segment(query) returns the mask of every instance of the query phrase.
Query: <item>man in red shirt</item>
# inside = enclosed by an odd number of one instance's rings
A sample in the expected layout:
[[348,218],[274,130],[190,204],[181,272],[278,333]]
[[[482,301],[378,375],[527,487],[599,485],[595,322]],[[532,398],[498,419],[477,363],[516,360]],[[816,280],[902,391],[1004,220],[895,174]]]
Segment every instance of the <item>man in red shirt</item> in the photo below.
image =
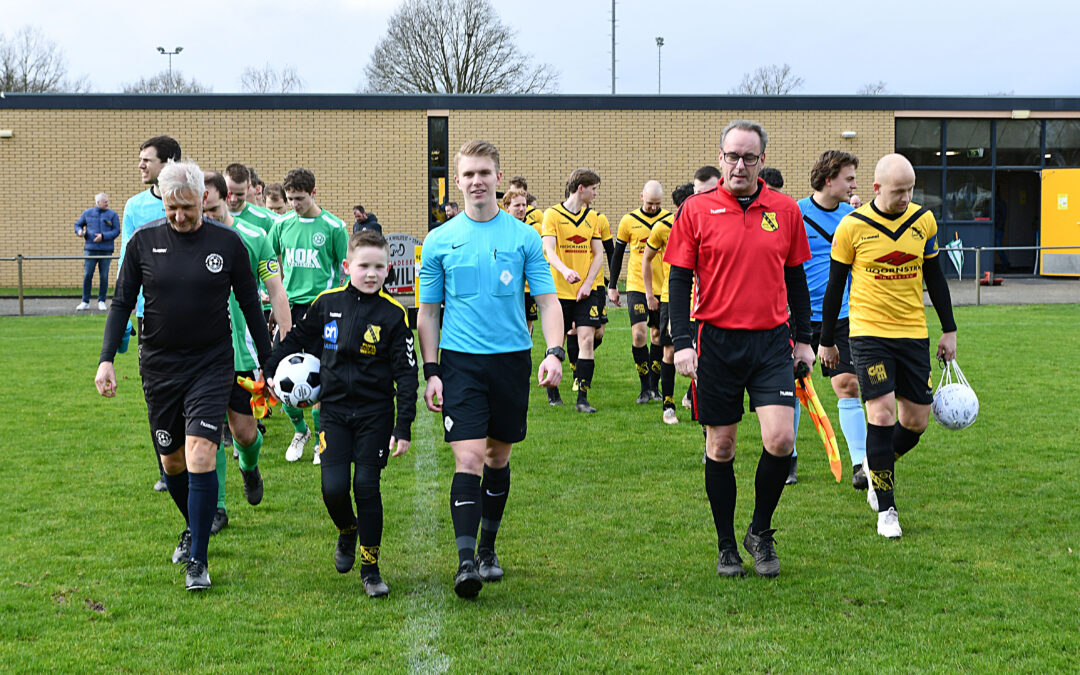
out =
[[[770,523],[787,478],[794,441],[793,421],[795,405],[793,352],[788,325],[790,306],[795,328],[794,360],[812,365],[809,291],[802,265],[811,256],[798,205],[793,199],[766,186],[757,176],[765,160],[767,133],[757,122],[735,120],[722,131],[720,159],[722,179],[716,190],[689,197],[679,209],[663,260],[671,264],[669,290],[672,334],[677,372],[693,379],[698,419],[706,428],[706,487],[718,536],[718,573],[727,577],[746,574],[736,544],[733,522],[736,496],[733,462],[744,391],[749,391],[751,406],[758,414],[764,446],[756,472],[754,515],[743,541],[759,575],[773,577],[780,572]],[[698,322],[697,349],[692,348],[690,296],[691,280],[697,276],[697,290],[692,315]]]

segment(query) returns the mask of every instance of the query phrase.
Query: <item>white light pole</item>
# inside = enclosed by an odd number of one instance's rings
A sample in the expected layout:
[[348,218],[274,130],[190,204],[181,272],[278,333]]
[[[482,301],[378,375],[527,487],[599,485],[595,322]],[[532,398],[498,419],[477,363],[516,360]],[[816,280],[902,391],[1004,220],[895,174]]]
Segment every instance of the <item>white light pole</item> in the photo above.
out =
[[658,51],[658,96],[661,92],[661,49],[664,45],[664,38],[659,36],[655,38]]
[[174,85],[172,69],[172,56],[178,54],[183,51],[183,46],[178,46],[172,51],[168,51],[164,48],[158,45],[157,49],[160,54],[169,56],[169,73],[168,92],[173,94],[173,87]]

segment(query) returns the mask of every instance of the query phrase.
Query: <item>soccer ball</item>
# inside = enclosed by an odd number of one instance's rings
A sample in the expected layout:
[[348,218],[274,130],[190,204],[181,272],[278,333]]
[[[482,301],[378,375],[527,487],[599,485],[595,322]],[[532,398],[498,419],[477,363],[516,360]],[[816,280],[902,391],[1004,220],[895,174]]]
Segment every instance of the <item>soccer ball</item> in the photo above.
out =
[[975,423],[979,410],[979,402],[973,389],[969,386],[962,383],[955,382],[939,388],[935,394],[931,408],[932,413],[936,421],[946,429],[955,430],[965,429]]
[[295,408],[303,408],[313,406],[319,399],[321,390],[320,373],[320,360],[314,356],[306,353],[295,353],[284,358],[279,364],[275,373],[273,387],[275,396],[286,405]]

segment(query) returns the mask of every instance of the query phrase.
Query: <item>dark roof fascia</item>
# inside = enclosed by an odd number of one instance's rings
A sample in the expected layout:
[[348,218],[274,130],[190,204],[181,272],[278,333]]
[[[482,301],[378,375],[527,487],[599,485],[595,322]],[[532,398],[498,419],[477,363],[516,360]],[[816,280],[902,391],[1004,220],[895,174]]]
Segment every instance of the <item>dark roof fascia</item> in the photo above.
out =
[[209,110],[213,109],[366,110],[650,110],[836,110],[891,111],[923,110],[934,111],[998,111],[1027,110],[1045,112],[1080,111],[1080,98],[952,96],[749,96],[563,95],[375,95],[353,94],[42,94],[6,93],[0,101],[0,109]]

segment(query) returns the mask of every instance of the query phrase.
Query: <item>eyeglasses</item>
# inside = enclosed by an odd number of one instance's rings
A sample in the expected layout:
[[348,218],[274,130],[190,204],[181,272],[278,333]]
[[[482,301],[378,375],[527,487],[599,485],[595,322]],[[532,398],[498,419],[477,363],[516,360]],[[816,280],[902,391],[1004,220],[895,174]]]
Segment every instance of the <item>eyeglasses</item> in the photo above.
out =
[[754,154],[750,154],[740,155],[736,153],[724,153],[723,156],[724,161],[732,165],[737,165],[740,159],[742,160],[745,166],[753,166],[757,164],[761,156]]

